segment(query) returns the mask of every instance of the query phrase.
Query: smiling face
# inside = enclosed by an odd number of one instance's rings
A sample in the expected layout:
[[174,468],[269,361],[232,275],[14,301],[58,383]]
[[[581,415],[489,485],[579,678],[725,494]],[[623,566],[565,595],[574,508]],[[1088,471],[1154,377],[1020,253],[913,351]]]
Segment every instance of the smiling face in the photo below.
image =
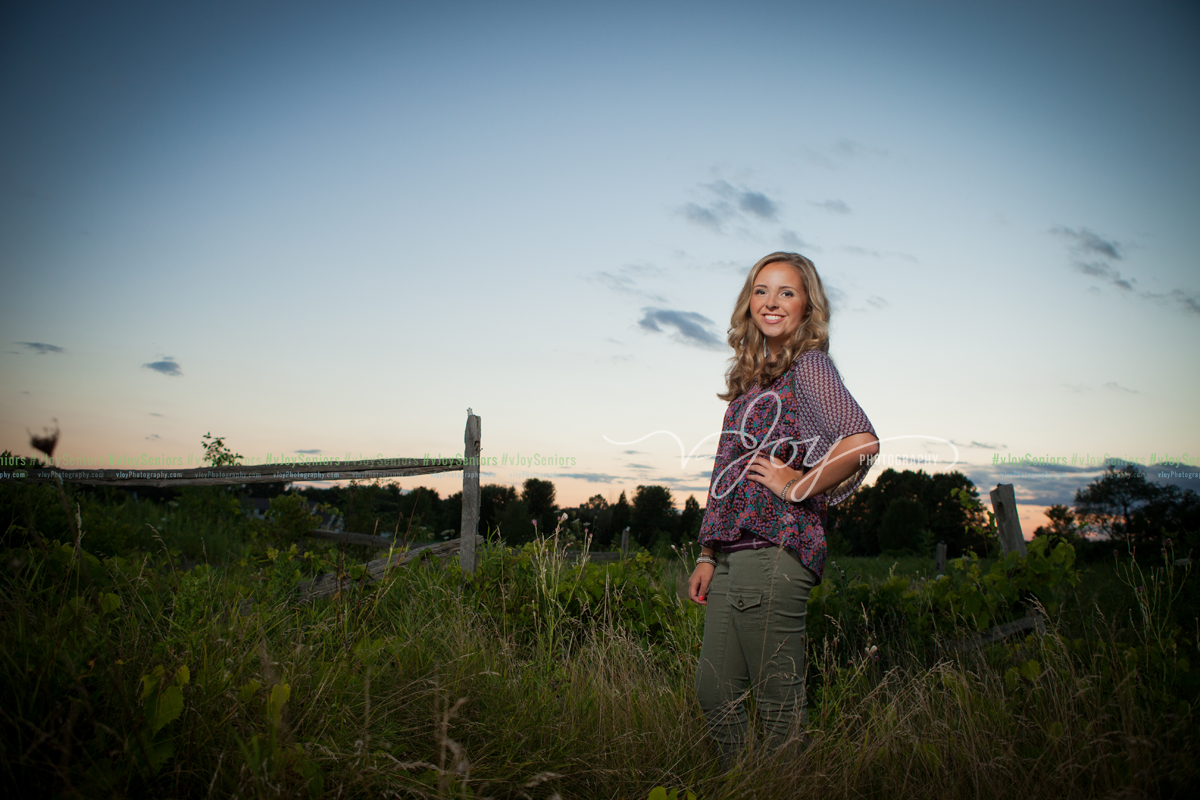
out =
[[766,338],[772,355],[776,354],[782,346],[802,324],[807,308],[807,295],[801,275],[797,269],[785,262],[772,262],[761,269],[756,277],[751,291],[750,304],[750,315],[754,324]]

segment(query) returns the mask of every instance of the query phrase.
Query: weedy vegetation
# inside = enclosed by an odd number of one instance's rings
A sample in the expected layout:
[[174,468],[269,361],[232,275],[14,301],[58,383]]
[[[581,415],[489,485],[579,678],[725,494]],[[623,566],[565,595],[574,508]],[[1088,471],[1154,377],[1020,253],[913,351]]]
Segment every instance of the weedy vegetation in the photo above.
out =
[[[453,561],[417,560],[370,584],[351,566],[379,554],[300,542],[308,511],[288,494],[275,499],[268,521],[247,520],[229,490],[196,488],[169,502],[75,489],[10,483],[0,486],[5,517],[0,593],[0,779],[22,795],[76,797],[746,798],[940,797],[1037,798],[1184,796],[1197,789],[1198,591],[1191,565],[1170,548],[1081,568],[1070,543],[1039,536],[1025,557],[952,560],[944,576],[934,576],[931,560],[833,559],[809,606],[808,725],[777,755],[753,751],[729,773],[720,773],[692,690],[704,611],[680,598],[679,581],[692,568],[687,552],[665,560],[640,552],[616,564],[569,560],[554,533],[512,550],[493,533],[473,575],[464,575]],[[297,582],[329,569],[356,577],[353,588],[328,600],[300,603]],[[1044,629],[979,647],[971,637],[1036,609],[1044,616]]]

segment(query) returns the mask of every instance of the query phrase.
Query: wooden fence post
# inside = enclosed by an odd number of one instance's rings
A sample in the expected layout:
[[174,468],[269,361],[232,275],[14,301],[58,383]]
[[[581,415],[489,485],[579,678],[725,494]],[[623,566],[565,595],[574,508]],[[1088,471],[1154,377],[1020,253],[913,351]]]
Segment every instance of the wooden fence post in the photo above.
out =
[[461,548],[459,554],[460,566],[463,572],[472,574],[476,565],[476,542],[480,513],[480,461],[481,419],[469,409],[464,435],[462,509],[462,517],[460,534]]
[[629,539],[630,529],[629,527],[625,527],[622,532],[621,537],[621,543],[620,547],[621,555],[623,559],[628,557],[629,547]]
[[938,575],[945,573],[947,550],[947,544],[943,541],[936,544],[936,572]]
[[999,538],[1005,554],[1015,551],[1023,556],[1027,553],[1025,541],[1021,530],[1013,486],[1012,484],[999,484],[990,492]]

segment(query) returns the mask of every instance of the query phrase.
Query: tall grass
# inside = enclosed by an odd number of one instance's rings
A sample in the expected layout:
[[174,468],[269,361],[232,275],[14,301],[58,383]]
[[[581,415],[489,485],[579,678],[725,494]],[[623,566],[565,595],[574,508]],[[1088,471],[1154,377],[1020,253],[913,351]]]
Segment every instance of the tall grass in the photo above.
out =
[[[306,606],[292,599],[298,565],[278,550],[244,565],[180,567],[158,557],[73,559],[73,548],[45,542],[8,550],[0,592],[0,633],[7,643],[0,666],[3,782],[25,793],[88,796],[645,798],[654,786],[691,789],[699,798],[788,797],[1157,797],[1194,789],[1197,747],[1193,709],[1174,695],[1160,703],[1147,695],[1146,682],[1156,679],[1142,655],[1129,656],[1129,623],[1110,619],[1079,637],[1051,622],[1047,633],[981,650],[927,649],[894,637],[886,659],[834,624],[828,639],[811,643],[809,728],[776,755],[752,751],[732,772],[721,774],[692,690],[701,614],[677,596],[680,568],[643,560],[583,569],[565,564],[555,540],[544,540],[516,555],[495,545],[481,549],[478,575],[467,581],[454,565],[425,561],[394,570],[382,581]],[[1158,620],[1163,610],[1149,597],[1143,619]],[[1174,633],[1146,624],[1159,640]]]

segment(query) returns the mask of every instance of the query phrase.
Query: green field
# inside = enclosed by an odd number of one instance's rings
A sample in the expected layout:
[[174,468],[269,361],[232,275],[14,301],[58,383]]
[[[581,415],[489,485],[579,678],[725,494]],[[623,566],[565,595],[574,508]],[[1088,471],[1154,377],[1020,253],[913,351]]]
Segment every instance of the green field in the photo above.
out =
[[[6,644],[2,668],[3,781],[24,795],[100,797],[421,797],[646,798],[658,787],[709,797],[1179,797],[1196,788],[1197,582],[1189,566],[1164,566],[1161,556],[1078,566],[1069,545],[1032,550],[1028,559],[993,563],[957,561],[938,579],[931,558],[835,558],[810,603],[809,724],[793,744],[772,758],[754,751],[729,774],[719,773],[691,687],[704,613],[678,596],[687,556],[663,560],[644,553],[609,565],[570,563],[553,537],[513,550],[496,543],[482,549],[476,574],[464,577],[454,561],[421,560],[329,599],[300,603],[296,582],[331,567],[357,577],[354,565],[380,553],[324,545],[301,548],[285,521],[252,523],[233,513],[220,491],[190,490],[175,505],[100,495],[81,498],[79,544],[49,487],[9,488],[8,503],[41,510],[37,529],[14,522],[6,529],[0,623]],[[979,647],[963,644],[991,626],[1026,614],[1036,604],[1047,611],[1046,631]]]

